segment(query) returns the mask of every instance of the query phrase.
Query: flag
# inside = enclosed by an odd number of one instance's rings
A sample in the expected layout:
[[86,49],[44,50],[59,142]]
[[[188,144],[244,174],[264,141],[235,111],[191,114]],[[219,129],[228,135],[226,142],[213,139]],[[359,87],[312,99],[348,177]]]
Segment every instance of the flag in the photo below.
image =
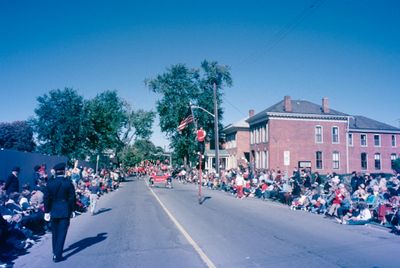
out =
[[178,129],[179,133],[180,132],[188,126],[188,124],[192,123],[194,120],[193,116],[192,115],[190,107],[185,117],[180,123],[177,129]]

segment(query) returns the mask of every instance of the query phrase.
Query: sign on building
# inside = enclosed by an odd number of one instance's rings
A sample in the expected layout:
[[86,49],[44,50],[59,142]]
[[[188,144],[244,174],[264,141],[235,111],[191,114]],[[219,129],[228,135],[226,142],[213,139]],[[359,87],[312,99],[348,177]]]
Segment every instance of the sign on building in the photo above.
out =
[[290,166],[290,151],[284,151],[284,166]]

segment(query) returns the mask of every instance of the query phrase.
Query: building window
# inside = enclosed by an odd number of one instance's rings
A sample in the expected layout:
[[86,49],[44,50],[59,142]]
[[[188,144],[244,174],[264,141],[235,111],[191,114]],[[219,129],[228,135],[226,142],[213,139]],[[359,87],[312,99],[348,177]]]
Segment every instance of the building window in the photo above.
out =
[[265,160],[266,156],[265,155],[265,151],[262,151],[261,154],[261,167],[264,168],[265,168]]
[[367,145],[367,135],[365,134],[361,134],[360,137],[360,145],[366,147]]
[[267,123],[265,129],[266,129],[265,134],[265,139],[267,143],[269,141],[268,132],[269,128]]
[[363,170],[367,170],[368,167],[367,162],[367,153],[361,153],[361,169]]
[[322,126],[316,126],[315,129],[315,142],[318,143],[322,143],[323,141],[322,130]]
[[376,147],[380,147],[381,146],[381,142],[380,135],[374,135],[374,146]]
[[350,133],[348,135],[348,144],[349,146],[353,146],[353,135],[354,134]]
[[394,162],[397,158],[397,155],[394,153],[392,153],[391,156],[391,166],[392,170],[394,166]]
[[381,168],[381,155],[378,153],[377,152],[374,156],[374,163],[375,163],[374,165],[376,170],[380,170]]
[[261,130],[261,138],[263,143],[265,143],[265,127],[262,127]]
[[340,156],[339,152],[333,152],[332,157],[333,169],[339,169],[340,167]]
[[254,136],[253,131],[251,128],[250,135],[250,144],[253,144],[254,142]]
[[337,127],[332,127],[332,143],[339,143],[339,128]]
[[392,135],[391,138],[391,143],[392,147],[396,147],[396,135]]
[[323,167],[322,153],[321,151],[317,151],[316,154],[316,169],[322,169]]

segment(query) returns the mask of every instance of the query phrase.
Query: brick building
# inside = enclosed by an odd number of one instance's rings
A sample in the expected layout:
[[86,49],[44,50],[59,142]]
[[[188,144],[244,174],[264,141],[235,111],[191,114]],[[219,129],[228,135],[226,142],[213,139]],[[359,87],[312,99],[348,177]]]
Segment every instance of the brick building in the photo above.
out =
[[250,161],[250,146],[249,139],[250,135],[249,128],[249,123],[245,121],[254,115],[254,110],[249,110],[249,117],[243,119],[239,121],[232,124],[227,125],[223,130],[226,136],[224,147],[228,153],[227,166],[226,164],[227,169],[236,168],[241,164],[243,165]]
[[[285,96],[284,100],[250,117],[246,121],[249,125],[249,132],[250,159],[256,168],[277,168],[290,171],[295,167],[309,167],[313,170],[325,174],[329,172],[348,173],[354,170],[373,173],[391,173],[391,162],[399,156],[400,152],[398,141],[400,137],[400,129],[362,116],[353,116],[331,109],[327,98],[323,98],[321,105],[302,100],[291,100],[290,96]],[[243,143],[236,138],[230,142],[237,144],[236,152],[246,151],[248,147],[239,148]]]

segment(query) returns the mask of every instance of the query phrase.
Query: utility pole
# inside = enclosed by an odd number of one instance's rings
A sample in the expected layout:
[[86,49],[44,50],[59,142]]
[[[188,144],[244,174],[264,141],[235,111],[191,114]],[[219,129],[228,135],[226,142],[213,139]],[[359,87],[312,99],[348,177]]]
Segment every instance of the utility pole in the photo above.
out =
[[217,94],[217,89],[216,82],[215,81],[213,85],[213,89],[214,109],[214,126],[215,146],[215,156],[216,174],[219,180],[220,171],[219,173],[219,142],[218,123],[218,113]]

